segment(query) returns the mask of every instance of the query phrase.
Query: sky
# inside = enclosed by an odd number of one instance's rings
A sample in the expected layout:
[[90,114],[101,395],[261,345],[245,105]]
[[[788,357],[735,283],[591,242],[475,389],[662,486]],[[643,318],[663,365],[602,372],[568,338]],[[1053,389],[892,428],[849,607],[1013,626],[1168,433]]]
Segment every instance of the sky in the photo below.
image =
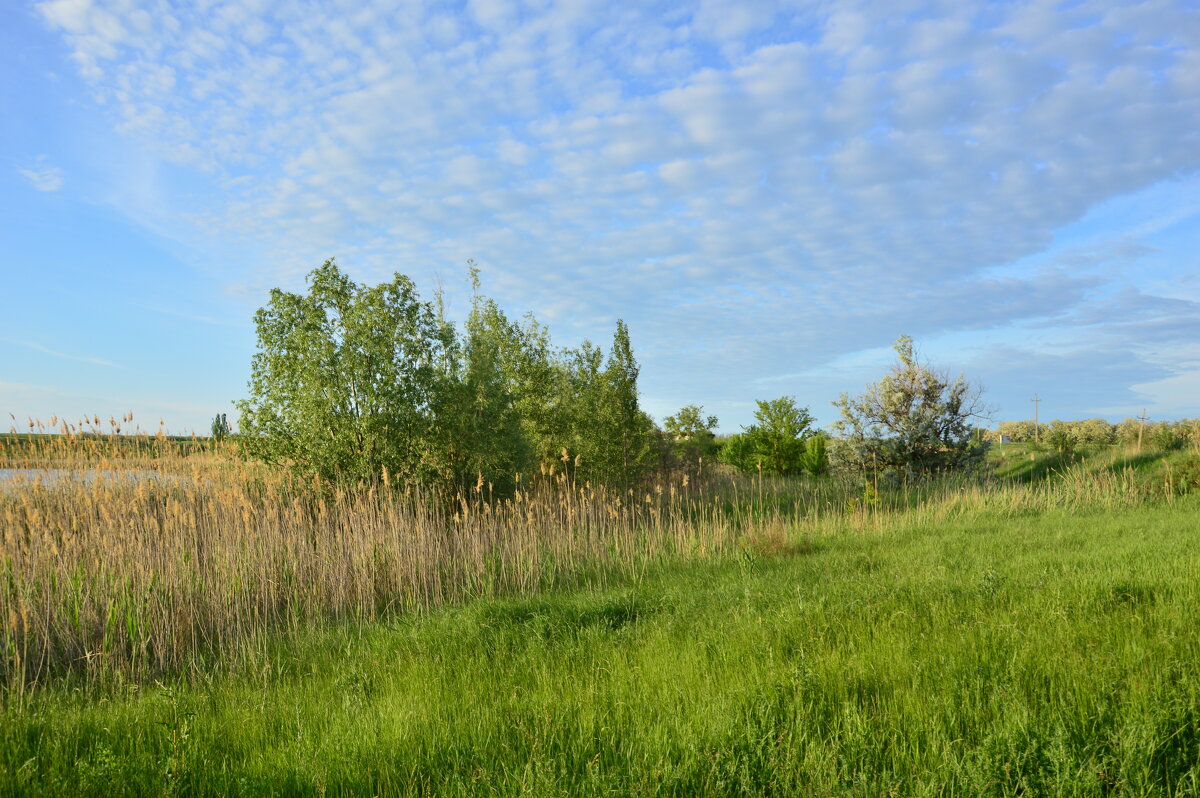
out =
[[458,3],[110,0],[13,0],[0,4],[0,286],[0,420],[24,430],[29,418],[133,415],[142,427],[203,430],[244,395],[256,339],[251,317],[273,287],[302,291],[306,273],[331,257],[362,283],[408,274],[428,300],[440,288],[459,318],[469,298],[467,259],[481,266],[484,289],[513,317],[532,312],[561,346],[609,342],[617,319],[627,321],[641,369],[642,408],[659,420],[688,404],[700,404],[730,433],[752,422],[756,400],[791,395],[824,425],[837,418],[831,401],[885,375],[897,336],[908,334],[931,365],[981,384],[996,420],[1032,418],[1036,393],[1041,418],[1200,417],[1200,5],[1196,2],[773,2],[714,0],[674,4],[481,0]]

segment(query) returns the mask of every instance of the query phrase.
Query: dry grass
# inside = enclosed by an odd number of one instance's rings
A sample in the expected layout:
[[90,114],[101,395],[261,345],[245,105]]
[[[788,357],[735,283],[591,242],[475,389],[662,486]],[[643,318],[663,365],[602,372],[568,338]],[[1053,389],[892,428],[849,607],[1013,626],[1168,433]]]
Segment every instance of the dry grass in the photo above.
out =
[[617,496],[549,474],[511,499],[490,501],[484,486],[454,501],[385,484],[349,487],[310,482],[234,458],[229,451],[180,457],[163,435],[120,441],[69,434],[9,443],[2,455],[6,466],[61,469],[64,474],[19,478],[0,490],[0,677],[15,692],[52,677],[74,674],[87,680],[134,679],[162,672],[253,665],[262,637],[334,619],[365,620],[480,595],[537,591],[590,574],[601,581],[611,574],[635,573],[657,557],[703,556],[727,545],[736,534],[729,519],[684,483]]
[[213,452],[201,441],[186,447],[162,433],[113,435],[66,425],[57,435],[0,441],[0,466],[54,468],[90,478],[35,478],[0,486],[0,680],[9,696],[64,675],[89,683],[144,679],[163,672],[204,674],[214,668],[261,668],[264,639],[336,620],[376,619],[476,596],[534,592],[583,580],[629,579],[658,559],[705,556],[735,547],[771,555],[804,552],[803,535],[889,527],[899,515],[935,523],[981,508],[1016,515],[1047,507],[1139,504],[1153,495],[1129,475],[1076,473],[1041,486],[946,482],[917,488],[878,489],[856,480],[748,480],[721,473],[690,484],[682,476],[642,491],[614,494],[547,473],[506,500],[491,500],[485,485],[453,501],[386,484],[350,487],[319,484],[237,459],[228,448]]

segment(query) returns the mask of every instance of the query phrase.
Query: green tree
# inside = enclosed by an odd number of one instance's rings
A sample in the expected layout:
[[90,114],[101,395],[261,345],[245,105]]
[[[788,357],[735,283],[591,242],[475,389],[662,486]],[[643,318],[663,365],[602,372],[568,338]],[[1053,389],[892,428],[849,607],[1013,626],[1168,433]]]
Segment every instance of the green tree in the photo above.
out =
[[522,323],[513,325],[501,351],[501,361],[521,426],[523,438],[529,448],[530,464],[533,468],[557,459],[567,442],[564,438],[566,426],[564,399],[567,380],[561,363],[552,348],[548,329],[538,323],[532,315],[527,315]]
[[640,409],[637,381],[641,369],[634,357],[627,326],[623,320],[618,320],[604,373],[605,404],[616,450],[614,459],[623,484],[627,485],[644,474],[650,465],[652,424],[647,424],[647,419]]
[[1102,445],[1110,445],[1116,443],[1116,428],[1104,418],[1093,418],[1078,422],[1077,438],[1083,443]]
[[744,428],[743,432],[727,439],[721,449],[720,457],[722,461],[744,472],[753,473],[760,470],[783,475],[789,475],[805,472],[819,474],[827,468],[828,460],[823,440],[810,446],[809,440],[815,436],[811,428],[813,419],[807,408],[797,406],[794,398],[785,396],[772,400],[758,400],[754,424]]
[[718,460],[744,473],[754,473],[759,470],[765,457],[758,451],[757,442],[752,433],[753,428],[744,428],[744,432],[732,434],[720,444],[717,454]]
[[[610,485],[619,482],[619,467],[614,457],[612,414],[605,412],[607,397],[604,373],[604,355],[602,349],[585,339],[578,348],[562,352],[556,368],[555,393],[555,415],[559,425],[554,434],[563,467],[570,470],[578,480]],[[548,464],[553,468],[560,467],[553,460]]]
[[1188,430],[1184,424],[1172,424],[1166,421],[1150,425],[1147,431],[1147,438],[1153,447],[1165,451],[1173,450],[1184,447],[1188,440]]
[[1118,442],[1130,447],[1136,445],[1144,432],[1143,423],[1139,418],[1128,418],[1116,425],[1115,429]]
[[1067,424],[1057,421],[1052,422],[1049,435],[1047,441],[1054,450],[1056,452],[1062,455],[1069,455],[1073,453],[1077,444],[1077,440],[1070,427]]
[[1003,422],[999,424],[994,438],[998,441],[1000,435],[1008,437],[1011,442],[1031,442],[1040,437],[1044,437],[1047,432],[1046,424],[1039,424],[1041,435],[1036,434],[1037,430],[1034,420],[1028,420]]
[[329,479],[376,480],[385,469],[401,480],[432,481],[449,478],[453,474],[439,441],[437,412],[445,407],[454,379],[454,333],[429,303],[420,300],[410,279],[397,273],[390,282],[371,287],[354,283],[331,259],[308,275],[308,291],[304,295],[272,289],[267,305],[254,314],[259,347],[253,358],[248,398],[238,402],[242,447],[250,456],[312,472]]
[[642,478],[658,461],[658,431],[638,405],[638,368],[625,324],[619,321],[609,356],[587,341],[577,350],[552,351],[548,331],[529,316],[523,325],[510,321],[494,301],[481,295],[478,271],[471,262],[472,304],[461,333],[445,319],[440,294],[436,306],[420,300],[410,280],[398,274],[388,283],[372,287],[354,283],[330,260],[310,274],[304,295],[275,290],[255,316],[258,338],[248,398],[240,402],[243,453],[338,480],[372,480],[386,472],[398,480],[468,491],[485,486],[493,493],[511,493],[518,475],[548,463],[600,484],[627,486]]
[[830,461],[828,451],[826,434],[817,433],[805,439],[804,451],[800,456],[798,465],[800,469],[814,476],[825,474],[828,470]]
[[532,461],[532,450],[521,419],[520,396],[527,390],[512,362],[514,354],[521,352],[521,329],[507,319],[494,301],[481,295],[478,269],[470,262],[472,301],[461,342],[454,347],[455,358],[453,368],[459,377],[450,383],[445,407],[437,414],[456,488],[463,490],[488,487],[495,494],[510,495],[514,487],[516,475],[528,469]]
[[226,439],[230,435],[231,429],[225,413],[220,413],[213,417],[210,429],[212,439],[216,442],[220,442]]
[[618,321],[611,350],[606,358],[599,347],[586,340],[578,349],[563,351],[558,369],[559,376],[554,385],[555,398],[553,413],[559,424],[560,457],[577,479],[610,486],[628,488],[640,480],[656,465],[658,458],[656,430],[652,420],[640,409],[637,384],[640,369],[634,357],[626,325]]
[[981,401],[981,389],[968,383],[962,376],[952,380],[917,359],[910,336],[901,336],[894,345],[899,361],[883,379],[869,386],[864,394],[853,398],[844,393],[834,404],[842,414],[835,427],[845,440],[844,450],[850,467],[861,470],[882,468],[917,474],[960,469],[979,462],[985,446],[972,440],[973,421],[987,417],[987,411]]
[[763,458],[763,468],[776,474],[793,474],[801,470],[801,461],[805,451],[805,438],[811,434],[812,417],[806,408],[798,407],[793,397],[784,396],[773,400],[758,400],[755,414],[756,424],[749,429],[756,449]]
[[716,450],[714,431],[718,423],[717,416],[703,416],[703,406],[689,405],[680,409],[675,415],[669,416],[664,420],[664,426],[671,450],[678,462],[685,468],[691,471],[698,470],[705,458],[711,459]]

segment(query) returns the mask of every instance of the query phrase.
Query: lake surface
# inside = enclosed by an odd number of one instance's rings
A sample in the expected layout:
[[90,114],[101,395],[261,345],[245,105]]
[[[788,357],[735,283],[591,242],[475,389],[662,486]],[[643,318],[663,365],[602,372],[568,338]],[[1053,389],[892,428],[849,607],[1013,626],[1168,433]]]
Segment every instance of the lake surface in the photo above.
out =
[[98,480],[108,482],[134,482],[143,481],[176,482],[178,477],[150,470],[123,469],[109,470],[88,469],[84,470],[62,469],[12,468],[0,468],[0,490],[9,490],[32,485],[40,480],[41,484],[46,487],[75,482],[86,484],[90,484]]

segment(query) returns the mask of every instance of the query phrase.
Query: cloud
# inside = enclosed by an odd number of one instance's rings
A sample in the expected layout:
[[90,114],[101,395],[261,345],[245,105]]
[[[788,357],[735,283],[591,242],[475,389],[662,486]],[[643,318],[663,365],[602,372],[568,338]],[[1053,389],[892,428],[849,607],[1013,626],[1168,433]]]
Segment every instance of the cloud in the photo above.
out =
[[[1149,404],[1148,410],[1156,420],[1169,420],[1196,413],[1195,397],[1200,396],[1200,369],[1194,369],[1162,379],[1133,385],[1131,389]],[[1137,410],[1133,405],[1126,405],[1118,409],[1131,414]]]
[[118,364],[97,357],[74,355],[57,351],[33,342],[8,338],[0,338],[3,342],[24,347],[53,357],[109,367],[120,368]]
[[[183,11],[142,38],[108,24],[104,6],[59,2],[43,5],[45,16],[71,36],[123,43],[104,64],[117,78],[119,92],[98,83],[97,90],[121,107],[127,125],[184,162],[197,158],[223,171],[254,163],[262,176],[210,216],[215,225],[277,241],[276,264],[314,259],[312,253],[351,249],[378,262],[406,241],[372,246],[363,234],[402,214],[420,218],[412,245],[440,255],[457,219],[484,238],[513,230],[573,256],[559,264],[586,274],[606,248],[578,248],[578,231],[608,238],[634,258],[637,246],[665,248],[694,262],[741,252],[743,261],[771,252],[804,277],[849,269],[912,279],[916,272],[958,274],[1036,251],[1058,227],[1083,213],[1094,202],[1198,166],[1194,97],[1168,87],[1183,65],[1177,41],[1157,41],[1162,25],[1126,34],[1106,18],[1016,10],[988,26],[968,10],[904,27],[870,7],[840,11],[821,20],[820,39],[750,46],[755,32],[776,21],[781,8],[705,3],[687,13],[627,15],[599,10],[590,26],[555,9],[540,12],[501,2],[472,3],[475,37],[446,39],[444,16],[420,17],[412,28],[377,17],[346,20],[304,17],[288,4],[263,15],[243,8],[237,19]],[[668,84],[652,86],[606,46],[650,31],[692,53]],[[704,44],[714,17],[739,21],[721,35],[747,40],[736,60],[705,64]],[[242,29],[253,18],[279,37],[272,48],[253,47]],[[1120,33],[1132,41],[1120,47],[1079,41],[1080,25],[1099,42]],[[619,104],[604,112],[586,110],[612,86]],[[1059,64],[1063,46],[1077,49],[1078,64],[1067,72]],[[867,47],[878,51],[880,61],[867,68],[855,61]],[[1132,57],[1134,45],[1155,52],[1154,59]],[[762,233],[731,238],[726,227]]]
[[556,4],[475,0],[457,17],[435,6],[325,11],[297,2],[177,6],[158,0],[55,0],[38,5],[46,22],[65,37],[83,74],[122,130],[163,156],[213,174],[214,190],[189,197],[198,236],[240,241],[261,265],[230,270],[226,282],[243,286],[288,284],[332,254],[365,280],[404,270],[425,286],[475,256],[507,307],[534,310],[569,339],[606,336],[618,315],[647,331],[646,358],[662,369],[664,398],[712,386],[704,358],[720,357],[736,380],[796,374],[842,354],[888,342],[901,330],[926,335],[1037,323],[1088,326],[1085,308],[1123,289],[1121,269],[1150,254],[1138,239],[1106,252],[1079,252],[999,278],[993,269],[1045,250],[1060,230],[1101,203],[1200,171],[1200,36],[1192,9],[1164,0],[1143,4],[1086,1],[1069,6],[908,3],[906,13],[868,2],[802,7],[790,3]]
[[58,167],[39,165],[35,165],[27,168],[20,168],[16,170],[37,190],[43,192],[54,192],[59,190],[63,187],[64,181],[62,170]]

